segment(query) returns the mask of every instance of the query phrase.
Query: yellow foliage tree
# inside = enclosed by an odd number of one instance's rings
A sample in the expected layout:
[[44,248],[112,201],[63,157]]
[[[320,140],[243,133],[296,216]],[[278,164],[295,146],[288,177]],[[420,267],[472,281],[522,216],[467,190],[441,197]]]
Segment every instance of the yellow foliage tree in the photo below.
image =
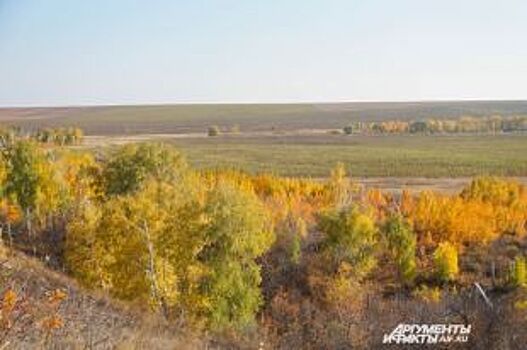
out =
[[438,279],[443,282],[448,282],[454,280],[457,276],[459,272],[458,261],[458,254],[457,250],[454,246],[447,242],[444,242],[439,244],[434,253],[434,261],[436,270],[436,274]]

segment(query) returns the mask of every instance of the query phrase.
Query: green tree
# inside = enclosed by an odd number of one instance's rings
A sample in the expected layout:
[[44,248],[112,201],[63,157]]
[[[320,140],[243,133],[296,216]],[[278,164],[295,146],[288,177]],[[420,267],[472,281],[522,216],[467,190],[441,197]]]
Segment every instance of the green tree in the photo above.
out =
[[4,159],[6,159],[7,169],[6,193],[13,196],[24,211],[32,210],[36,206],[38,192],[40,183],[39,169],[39,165],[45,161],[43,154],[38,149],[34,143],[26,141],[18,141],[11,147],[4,150]]
[[145,144],[132,144],[121,147],[113,154],[105,164],[102,171],[102,183],[106,194],[110,195],[116,195],[129,194],[139,190],[146,179],[150,177],[160,181],[166,181],[171,182],[180,180],[187,168],[186,163],[182,155],[172,147],[165,144],[147,143]]
[[270,227],[268,214],[256,196],[251,193],[242,191],[228,184],[220,184],[208,194],[204,213],[206,222],[204,233],[205,244],[198,257],[206,273],[201,282],[201,293],[206,302],[203,313],[209,324],[213,329],[234,328],[240,328],[253,323],[255,315],[262,302],[260,287],[261,280],[260,269],[255,260],[270,248],[274,240],[274,236]]
[[332,266],[333,271],[337,270],[343,262],[350,264],[353,268],[353,272],[356,276],[361,277],[368,273],[376,265],[376,259],[374,254],[377,241],[377,231],[374,223],[371,217],[361,212],[356,206],[344,209],[331,211],[320,216],[318,227],[326,236],[323,243],[325,249],[329,256]]
[[396,214],[389,217],[384,226],[383,230],[386,236],[389,250],[397,265],[399,273],[399,277],[402,282],[406,284],[411,284],[415,278],[416,272],[416,263],[415,259],[416,247],[416,235],[408,224],[401,215]]
[[63,197],[63,188],[58,179],[54,168],[49,156],[32,141],[19,140],[3,150],[3,157],[6,167],[6,176],[5,191],[6,195],[12,198],[20,207],[24,213],[27,232],[33,246],[33,252],[36,253],[36,249],[34,239],[35,229],[34,224],[45,225],[48,221],[50,215],[59,208],[62,203]]

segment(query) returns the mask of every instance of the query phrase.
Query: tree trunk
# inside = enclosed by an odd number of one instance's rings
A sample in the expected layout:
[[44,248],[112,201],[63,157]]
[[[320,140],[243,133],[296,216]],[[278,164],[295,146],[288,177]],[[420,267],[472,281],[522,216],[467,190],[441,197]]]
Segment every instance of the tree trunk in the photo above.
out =
[[164,317],[168,319],[168,310],[166,302],[164,297],[160,294],[159,287],[156,267],[155,264],[155,255],[154,248],[152,243],[148,226],[144,221],[142,230],[147,248],[148,252],[148,266],[147,270],[149,275],[151,290],[152,297],[155,301],[161,308]]

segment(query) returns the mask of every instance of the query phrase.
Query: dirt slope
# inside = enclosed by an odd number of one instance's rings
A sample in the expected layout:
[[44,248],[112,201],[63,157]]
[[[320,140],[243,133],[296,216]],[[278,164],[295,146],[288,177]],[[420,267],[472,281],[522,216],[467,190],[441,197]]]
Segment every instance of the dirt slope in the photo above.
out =
[[137,308],[124,305],[105,296],[86,292],[72,280],[64,275],[46,268],[44,264],[17,252],[10,254],[1,246],[0,261],[0,291],[2,299],[0,318],[0,349],[111,349],[115,348],[126,349],[188,349],[203,348],[205,344],[199,338],[186,334],[164,324],[163,320],[151,316]]

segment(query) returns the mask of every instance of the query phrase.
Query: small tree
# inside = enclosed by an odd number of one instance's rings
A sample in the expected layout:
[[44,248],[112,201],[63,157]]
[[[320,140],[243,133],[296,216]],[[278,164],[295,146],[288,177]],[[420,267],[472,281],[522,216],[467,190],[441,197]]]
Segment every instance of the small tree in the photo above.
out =
[[436,274],[438,279],[443,282],[447,282],[451,281],[455,279],[459,272],[458,261],[458,252],[454,246],[447,242],[442,242],[444,243],[440,243],[434,253],[434,261],[436,269]]
[[408,284],[412,283],[416,274],[416,263],[415,259],[416,247],[416,236],[409,225],[406,223],[401,215],[394,215],[388,218],[383,230],[386,236],[389,250],[397,265],[401,282]]
[[346,173],[346,169],[344,163],[338,162],[335,166],[330,173],[330,178],[326,185],[329,196],[330,195],[332,204],[336,209],[340,209],[346,207],[350,205],[352,200],[352,184],[349,178]]
[[55,171],[47,154],[40,149],[33,141],[20,140],[3,150],[3,158],[6,168],[5,193],[17,203],[24,213],[25,222],[28,236],[32,242],[33,249],[33,253],[36,254],[36,248],[34,240],[35,229],[34,225],[40,223],[47,224],[46,220],[49,214],[58,209],[62,200],[62,191],[56,177]]

